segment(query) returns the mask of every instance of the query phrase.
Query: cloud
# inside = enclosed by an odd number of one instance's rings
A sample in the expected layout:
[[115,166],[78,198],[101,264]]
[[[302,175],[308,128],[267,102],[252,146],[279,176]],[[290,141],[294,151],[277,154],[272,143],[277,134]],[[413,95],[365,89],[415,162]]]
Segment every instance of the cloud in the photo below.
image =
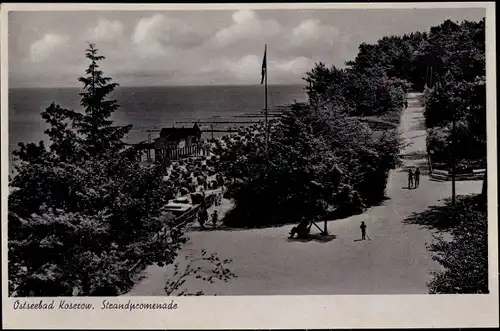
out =
[[203,65],[198,70],[203,73],[214,73],[218,75],[224,74],[240,80],[248,81],[252,80],[256,81],[260,76],[260,68],[262,59],[255,55],[250,54],[239,59],[224,58],[226,59],[214,59]]
[[312,68],[314,64],[314,62],[312,59],[304,57],[298,57],[288,61],[280,62],[276,63],[275,66],[279,71],[284,72],[291,73],[295,75],[301,75]]
[[[260,76],[260,68],[262,59],[255,55],[248,55],[233,63],[227,68],[237,79],[245,81],[249,81],[253,80],[256,81]],[[220,68],[223,70],[225,68]]]
[[341,36],[340,31],[336,28],[332,26],[328,25],[322,25],[319,20],[315,19],[306,19],[301,22],[293,29],[289,39],[292,45],[297,46],[302,46],[310,44],[319,42],[324,43],[331,45],[340,40]]
[[95,42],[100,54],[107,57],[101,64],[103,71],[120,83],[129,85],[226,84],[260,84],[260,69],[265,43],[268,47],[269,83],[301,83],[301,76],[314,65],[312,60],[342,67],[347,60],[351,60],[356,56],[360,42],[374,42],[385,35],[427,30],[433,25],[439,24],[446,18],[476,20],[484,17],[484,9],[464,9],[455,13],[447,9],[439,12],[435,9],[418,11],[412,10],[331,10],[274,10],[158,11],[91,11],[69,12],[54,11],[36,12],[13,12],[9,16],[9,76],[17,86],[76,84],[76,78],[83,73],[89,62],[85,57],[86,41]]
[[111,21],[100,18],[96,27],[89,28],[85,34],[86,39],[92,42],[111,41],[122,37],[124,32],[124,26],[119,20]]
[[59,48],[67,43],[69,38],[63,35],[50,33],[46,33],[42,38],[38,40],[31,44],[30,49],[30,60],[33,62],[41,62],[46,60]]
[[135,28],[134,32],[131,38],[136,50],[138,51],[140,55],[147,57],[153,55],[163,55],[166,51],[163,46],[160,40],[162,37],[162,28],[165,16],[161,14],[156,14],[151,17],[142,19],[138,22]]
[[[229,58],[212,60],[208,63],[201,66],[198,71],[203,75],[210,74],[215,79],[220,78],[229,79],[240,83],[255,84],[259,84],[261,77],[261,73],[262,57],[254,54],[249,54],[237,59],[233,59]],[[274,60],[268,62],[268,70],[270,77],[270,83],[293,83],[299,81],[314,63],[310,58],[302,57],[295,57],[297,58]]]
[[201,44],[206,38],[203,31],[196,30],[190,22],[167,16],[163,14],[154,14],[153,16],[141,19],[137,24],[131,37],[132,42],[139,54],[145,57],[163,56],[184,49],[192,48]]
[[263,20],[259,19],[254,11],[250,10],[242,10],[235,12],[232,16],[232,24],[228,27],[219,30],[214,36],[213,41],[217,46],[226,46],[238,41],[239,42],[250,39],[262,39],[264,38],[278,35],[282,29],[279,23],[275,20]]

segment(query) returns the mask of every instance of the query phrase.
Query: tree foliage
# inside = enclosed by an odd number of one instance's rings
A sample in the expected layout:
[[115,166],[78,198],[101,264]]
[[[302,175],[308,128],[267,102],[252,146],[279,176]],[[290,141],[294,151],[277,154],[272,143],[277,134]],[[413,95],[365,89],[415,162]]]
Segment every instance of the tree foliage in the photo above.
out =
[[302,216],[313,218],[325,217],[333,211],[343,214],[347,214],[359,211],[365,206],[378,202],[384,197],[385,186],[389,170],[397,167],[400,143],[396,132],[388,131],[381,135],[375,135],[367,125],[341,112],[312,106],[305,104],[295,104],[283,117],[271,124],[269,149],[266,153],[263,135],[263,126],[250,128],[220,143],[216,152],[219,156],[220,165],[226,177],[230,179],[227,193],[235,202],[235,207],[225,219],[226,224],[234,226],[246,226],[250,227],[298,221]]
[[42,118],[50,125],[46,133],[52,142],[48,147],[41,143],[20,143],[14,154],[17,158],[16,173],[10,183],[12,192],[9,196],[9,293],[20,296],[111,295],[122,293],[133,286],[129,269],[140,260],[144,266],[152,263],[165,264],[172,263],[182,244],[186,241],[182,229],[169,231],[167,238],[158,239],[157,233],[164,227],[174,226],[169,218],[163,214],[161,208],[172,195],[171,184],[162,180],[163,166],[142,167],[136,160],[125,157],[120,153],[124,145],[122,139],[129,130],[131,126],[113,126],[110,115],[119,108],[119,104],[108,96],[118,85],[109,78],[104,76],[97,63],[105,58],[97,54],[97,49],[91,43],[85,56],[91,61],[85,76],[78,80],[83,83],[81,102],[84,112],[65,109],[53,102],[42,114]]
[[425,92],[425,121],[427,128],[431,130],[427,140],[428,151],[432,150],[431,159],[435,167],[449,169],[451,161],[451,122],[454,117],[457,124],[454,157],[460,171],[468,171],[472,168],[486,168],[486,88],[485,43],[485,19],[477,22],[470,21],[456,22],[449,20],[431,28],[429,32],[417,32],[400,36],[383,37],[374,44],[362,43],[354,60],[348,61],[345,70],[334,67],[329,68],[323,63],[318,63],[304,78],[309,84],[306,88],[311,103],[324,105],[341,110],[352,116],[380,115],[392,110],[399,110],[404,99],[404,93],[412,89]]
[[379,40],[377,44],[372,45],[363,43],[359,46],[358,53],[354,60],[346,62],[347,67],[343,70],[333,66],[329,68],[322,62],[316,64],[314,68],[306,74],[305,81],[309,84],[306,88],[311,103],[322,105],[327,105],[343,111],[352,116],[363,116],[378,115],[388,111],[397,111],[401,109],[405,100],[405,93],[410,89],[412,84],[418,85],[418,79],[415,79],[416,75],[415,64],[420,44],[425,39],[425,34],[416,33],[399,37],[385,37]]
[[[359,69],[360,65],[353,61],[350,68],[344,69],[339,69],[334,66],[328,68],[325,64],[320,62],[311,71],[307,73],[304,79],[309,85],[306,88],[311,103],[320,107],[325,106],[344,112],[349,115],[354,116],[364,116],[375,115],[394,110],[400,110],[403,105],[408,85],[404,80],[389,77],[385,69],[377,64]],[[364,49],[361,45],[360,49]]]
[[450,147],[452,138],[451,123],[454,118],[457,124],[455,151],[455,158],[462,168],[485,168],[486,164],[486,83],[485,48],[485,19],[478,22],[465,21],[460,24],[448,20],[439,26],[432,28],[424,48],[423,52],[433,69],[433,73],[425,96],[425,115],[427,128],[432,128],[436,135],[442,135],[442,140],[436,140],[431,134],[427,140],[428,149],[433,151],[431,161],[443,163],[448,169],[450,160]]
[[429,247],[436,254],[432,257],[444,267],[443,271],[435,272],[429,286],[430,293],[457,294],[489,293],[488,280],[488,238],[487,211],[485,201],[478,196],[459,199],[456,206],[450,206],[450,212],[441,214],[441,217],[449,218],[454,217],[453,223],[455,225],[451,232],[453,237],[452,241],[446,241],[440,238]]

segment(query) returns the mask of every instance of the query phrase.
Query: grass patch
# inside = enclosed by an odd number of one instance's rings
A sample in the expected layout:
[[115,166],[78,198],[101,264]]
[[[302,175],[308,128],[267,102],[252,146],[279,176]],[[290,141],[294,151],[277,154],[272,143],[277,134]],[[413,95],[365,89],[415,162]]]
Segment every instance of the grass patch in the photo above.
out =
[[381,114],[377,115],[358,117],[357,118],[361,121],[368,124],[373,131],[384,131],[394,129],[398,127],[400,123],[401,113],[400,111],[388,111]]

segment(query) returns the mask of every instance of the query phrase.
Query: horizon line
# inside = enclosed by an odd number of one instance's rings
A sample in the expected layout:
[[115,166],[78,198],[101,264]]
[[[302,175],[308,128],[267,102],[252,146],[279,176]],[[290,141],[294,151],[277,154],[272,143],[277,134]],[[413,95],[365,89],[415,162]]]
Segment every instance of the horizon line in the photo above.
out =
[[[254,84],[203,84],[181,85],[122,85],[118,85],[117,88],[143,88],[166,87],[174,87],[172,88],[181,87],[206,87],[210,86],[217,87],[224,87],[243,86],[250,87],[259,86],[263,84]],[[78,88],[83,89],[79,86],[20,86],[10,87],[9,85],[8,90],[15,89],[76,89]],[[306,84],[294,83],[285,83],[279,84],[278,82],[273,84],[268,84],[268,86],[298,86],[300,85],[306,87]]]

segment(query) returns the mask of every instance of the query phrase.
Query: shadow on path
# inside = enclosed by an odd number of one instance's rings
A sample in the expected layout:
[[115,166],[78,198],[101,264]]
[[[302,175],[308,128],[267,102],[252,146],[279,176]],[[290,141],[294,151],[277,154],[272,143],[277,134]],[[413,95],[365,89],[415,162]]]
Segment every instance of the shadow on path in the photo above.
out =
[[431,206],[425,211],[418,213],[414,213],[405,219],[403,222],[407,224],[413,224],[420,225],[426,228],[439,231],[439,232],[451,230],[458,225],[453,217],[453,210],[456,210],[458,206],[464,206],[465,209],[478,203],[480,198],[476,194],[472,195],[458,196],[455,209],[451,204],[451,199],[449,198],[440,201],[445,203],[444,204]]
[[363,240],[364,239],[355,239],[354,242],[367,241],[371,241],[371,240],[368,236],[367,239]]
[[287,241],[292,242],[307,242],[314,241],[322,243],[326,243],[331,241],[337,238],[337,236],[333,234],[326,235],[320,234],[311,234],[306,238],[295,238],[293,239],[287,238]]
[[409,190],[415,190],[419,188],[417,185],[417,187],[413,186],[409,187],[410,186],[405,186],[403,187],[402,188],[402,189]]
[[[410,131],[425,131],[426,129],[426,127],[425,122],[418,120],[416,120],[417,123],[413,124],[411,128],[410,127]],[[419,135],[422,136],[426,136],[426,132],[425,134]]]
[[259,230],[269,228],[279,228],[286,225],[291,225],[295,223],[291,223],[289,224],[281,224],[265,226],[257,227],[231,227],[222,225],[218,225],[215,228],[210,225],[203,228],[199,226],[195,225],[190,226],[187,231],[194,232],[214,232],[218,231],[235,232],[244,231]]
[[432,206],[428,209],[423,212],[419,213],[415,213],[411,215],[404,220],[404,223],[409,224],[415,224],[423,226],[430,229],[434,229],[440,231],[445,231],[451,229],[454,225],[452,220],[450,216],[451,208],[445,205],[446,206]]
[[403,154],[400,154],[401,158],[405,160],[416,160],[427,159],[427,153],[424,151],[416,151],[412,152]]

